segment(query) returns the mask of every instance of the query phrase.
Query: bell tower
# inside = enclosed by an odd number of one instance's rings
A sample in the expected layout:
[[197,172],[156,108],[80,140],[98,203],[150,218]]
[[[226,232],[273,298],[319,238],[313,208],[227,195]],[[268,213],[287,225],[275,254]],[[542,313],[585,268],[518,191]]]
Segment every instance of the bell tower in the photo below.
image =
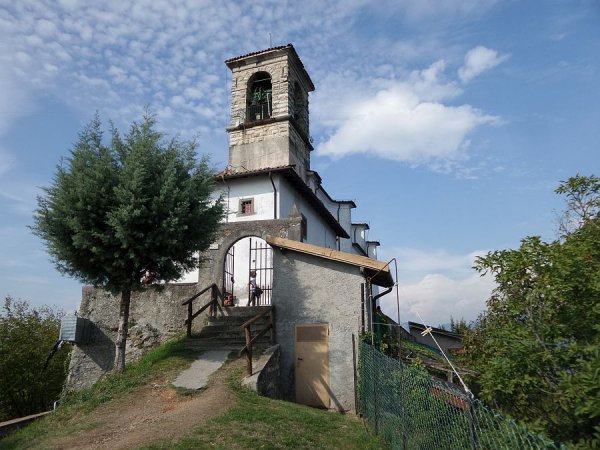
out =
[[229,165],[228,170],[237,172],[258,170],[286,166],[293,166],[302,179],[307,180],[307,172],[310,168],[310,153],[313,149],[310,141],[309,128],[308,93],[314,91],[314,86],[293,46],[289,44],[229,59],[225,62],[232,73],[231,106],[231,121],[227,131],[229,135]]

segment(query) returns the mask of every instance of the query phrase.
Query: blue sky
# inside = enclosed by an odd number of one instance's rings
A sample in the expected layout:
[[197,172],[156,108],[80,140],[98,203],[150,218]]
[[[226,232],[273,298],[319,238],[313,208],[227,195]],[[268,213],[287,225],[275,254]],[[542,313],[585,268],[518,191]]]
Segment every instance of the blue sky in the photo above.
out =
[[[224,59],[269,47],[293,42],[317,88],[310,98],[311,134],[315,141],[312,163],[332,197],[357,201],[354,219],[371,223],[370,239],[381,241],[380,260],[398,259],[402,321],[423,318],[434,325],[449,321],[450,315],[473,320],[482,309],[493,283],[472,271],[473,257],[490,250],[517,247],[522,236],[541,235],[547,240],[556,237],[556,218],[564,204],[553,192],[559,181],[575,174],[600,174],[600,3],[593,1],[428,0],[299,2],[272,1],[242,2],[187,1],[104,2],[0,0],[0,295],[26,299],[35,305],[54,304],[68,310],[77,309],[81,288],[78,282],[57,274],[38,239],[29,231],[38,188],[49,185],[60,158],[67,155],[78,133],[98,109],[105,123],[111,118],[120,129],[139,117],[146,104],[158,115],[160,129],[185,138],[195,137],[218,169],[226,165],[229,78]],[[395,298],[385,298],[383,308],[395,318]]]

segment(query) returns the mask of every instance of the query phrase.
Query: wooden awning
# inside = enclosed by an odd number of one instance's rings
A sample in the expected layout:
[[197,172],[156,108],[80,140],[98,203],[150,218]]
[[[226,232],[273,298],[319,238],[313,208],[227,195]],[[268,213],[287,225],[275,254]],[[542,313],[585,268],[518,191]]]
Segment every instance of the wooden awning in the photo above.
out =
[[319,246],[283,238],[271,236],[267,236],[266,240],[268,244],[275,248],[279,248],[302,253],[362,268],[366,276],[373,284],[384,287],[390,287],[394,285],[394,281],[390,272],[388,264],[371,258],[340,251]]

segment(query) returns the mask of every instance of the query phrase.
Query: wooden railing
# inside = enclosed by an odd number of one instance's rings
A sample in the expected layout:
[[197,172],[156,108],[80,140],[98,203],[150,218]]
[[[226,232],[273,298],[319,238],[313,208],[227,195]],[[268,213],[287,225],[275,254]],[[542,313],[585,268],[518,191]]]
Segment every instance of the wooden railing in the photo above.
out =
[[[218,310],[222,312],[221,306],[219,303],[218,299],[223,299],[222,293],[216,284],[213,283],[187,300],[182,302],[182,306],[187,304],[188,308],[188,316],[185,322],[187,326],[187,336],[191,338],[192,330],[192,323],[195,318],[208,308],[210,307],[209,315],[215,316]],[[197,311],[193,314],[193,301],[209,290],[211,297],[209,302],[204,305]]]
[[[240,356],[245,352],[247,361],[246,370],[247,377],[248,376],[252,375],[252,349],[254,342],[264,335],[267,331],[271,330],[271,343],[275,344],[275,307],[273,305],[268,309],[258,314],[241,325],[240,329],[244,329],[245,333],[246,344],[240,351]],[[254,336],[252,336],[251,325],[263,317],[269,313],[270,318],[269,323]]]

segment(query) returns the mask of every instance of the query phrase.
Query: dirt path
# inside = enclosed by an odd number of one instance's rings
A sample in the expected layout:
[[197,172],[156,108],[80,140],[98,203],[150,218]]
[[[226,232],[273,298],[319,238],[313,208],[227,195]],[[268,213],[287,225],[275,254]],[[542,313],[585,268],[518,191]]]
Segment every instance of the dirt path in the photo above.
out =
[[[127,396],[100,407],[87,415],[75,416],[70,422],[77,421],[86,428],[92,428],[44,443],[51,449],[134,449],[158,440],[183,437],[199,426],[208,419],[224,412],[234,405],[235,397],[228,387],[226,378],[229,370],[220,370],[206,389],[194,397],[179,396],[174,389],[163,386],[147,386]],[[243,364],[242,360],[236,360],[227,366],[233,368]]]

